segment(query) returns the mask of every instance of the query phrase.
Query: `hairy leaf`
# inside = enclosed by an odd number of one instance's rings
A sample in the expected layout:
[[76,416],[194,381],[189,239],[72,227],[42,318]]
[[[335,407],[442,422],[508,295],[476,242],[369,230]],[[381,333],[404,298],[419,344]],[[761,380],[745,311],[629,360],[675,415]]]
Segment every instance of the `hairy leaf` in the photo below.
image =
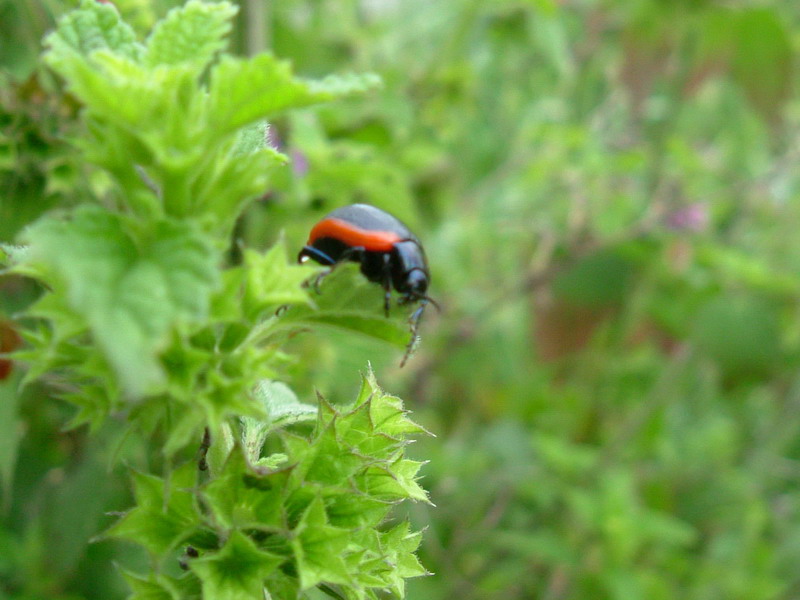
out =
[[302,589],[308,589],[322,582],[346,584],[350,582],[350,576],[341,556],[348,544],[348,530],[329,525],[323,502],[318,498],[309,505],[295,531],[295,536],[292,541],[299,572]]
[[210,90],[211,111],[214,117],[216,127],[221,131],[232,131],[258,120],[267,118],[289,108],[295,108],[330,100],[351,94],[364,92],[377,86],[380,80],[374,75],[354,75],[343,78],[332,77],[318,82],[303,81],[294,76],[288,63],[266,53],[247,59],[224,57],[212,72]]
[[136,507],[127,513],[105,533],[105,536],[127,539],[143,546],[154,556],[161,557],[194,534],[201,524],[201,517],[190,489],[193,486],[197,468],[195,463],[188,463],[173,473],[168,483],[158,477],[138,472],[133,472],[133,479]]
[[105,357],[114,368],[124,387],[131,396],[139,396],[162,385],[165,379],[157,354],[165,344],[168,332],[179,323],[201,319],[207,314],[210,294],[216,282],[215,255],[206,241],[190,225],[173,221],[162,221],[146,234],[134,234],[120,217],[95,207],[83,207],[75,212],[69,220],[47,219],[32,226],[25,235],[31,246],[29,263],[48,272],[47,282],[58,293],[64,293],[71,309],[83,316]]
[[251,600],[263,597],[264,581],[285,559],[258,548],[252,540],[239,531],[233,531],[222,550],[191,561],[191,569],[201,578],[203,585],[203,597],[218,600]]
[[80,8],[67,14],[60,19],[57,30],[46,38],[45,43],[52,48],[52,60],[58,60],[72,53],[76,53],[86,56],[97,50],[110,50],[135,60],[141,53],[142,49],[136,38],[133,29],[121,20],[118,12],[113,6],[90,0],[82,0]]
[[185,62],[191,63],[201,68],[208,64],[215,54],[225,46],[225,37],[231,29],[231,20],[238,10],[235,6],[226,2],[210,3],[191,0],[181,7],[171,10],[165,18],[157,24],[147,41],[147,46],[144,57],[144,63],[150,66],[179,64]]

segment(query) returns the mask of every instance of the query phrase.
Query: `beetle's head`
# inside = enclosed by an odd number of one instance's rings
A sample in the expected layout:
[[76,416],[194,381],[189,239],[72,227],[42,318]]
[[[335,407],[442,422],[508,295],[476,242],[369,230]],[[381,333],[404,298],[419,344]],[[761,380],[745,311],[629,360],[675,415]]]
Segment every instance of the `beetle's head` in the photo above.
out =
[[429,283],[429,277],[426,272],[418,268],[414,268],[406,274],[405,278],[398,290],[404,295],[406,303],[425,298]]

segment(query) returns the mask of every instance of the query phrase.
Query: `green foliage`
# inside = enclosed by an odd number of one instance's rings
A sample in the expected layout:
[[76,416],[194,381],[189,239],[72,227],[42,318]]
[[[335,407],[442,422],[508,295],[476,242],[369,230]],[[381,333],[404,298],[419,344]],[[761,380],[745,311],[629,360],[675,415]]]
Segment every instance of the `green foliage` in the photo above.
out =
[[[430,599],[794,599],[800,589],[800,497],[797,492],[800,247],[797,243],[798,31],[800,4],[642,0],[633,3],[313,0],[247,1],[237,17],[224,4],[157,0],[115,0],[127,29],[108,6],[86,4],[87,15],[49,38],[49,63],[65,77],[70,93],[37,64],[40,38],[65,6],[24,1],[0,3],[3,37],[22,42],[0,47],[0,236],[16,270],[42,278],[54,292],[11,276],[0,280],[0,316],[24,334],[28,371],[14,365],[1,420],[0,471],[9,513],[0,518],[0,594],[16,598],[171,598],[259,594],[265,580],[272,598],[400,596]],[[103,349],[83,304],[69,301],[68,289],[95,294],[74,281],[71,261],[63,273],[17,245],[40,227],[65,226],[92,208],[110,213],[127,243],[134,278],[167,282],[179,266],[151,253],[157,229],[174,225],[204,243],[187,281],[195,292],[164,299],[165,326],[134,300],[118,304],[148,336],[125,385],[124,361]],[[409,340],[405,309],[382,315],[382,292],[348,264],[323,277],[321,269],[288,265],[321,215],[356,200],[372,203],[400,216],[424,242],[432,273],[431,294],[444,310],[426,310],[419,350],[401,371],[385,342],[400,348]],[[350,376],[369,361],[383,383],[415,402],[415,419],[440,435],[403,449],[370,428],[381,419],[339,399],[354,398]],[[323,76],[352,70],[380,72],[383,88],[367,98],[293,110],[374,86],[372,76]],[[191,460],[209,425],[208,471],[199,474]],[[400,495],[420,500],[408,505],[410,526],[388,508]],[[134,536],[85,544],[98,530],[123,531]],[[21,235],[20,229],[57,205],[58,209]],[[104,32],[83,37],[81,19]],[[422,572],[415,556],[436,576],[402,579]],[[420,472],[435,509],[415,481]],[[142,502],[125,496],[133,480]],[[124,582],[108,565],[121,564]]]
[[[403,457],[408,435],[425,431],[406,417],[399,400],[382,392],[369,372],[354,403],[337,409],[321,398],[318,412],[300,402],[275,382],[263,382],[256,394],[269,412],[267,421],[246,418],[242,425],[242,444],[234,443],[210,480],[200,485],[196,464],[190,462],[171,473],[167,480],[141,473],[134,473],[136,505],[105,533],[109,536],[125,539],[144,546],[158,564],[165,565],[179,546],[188,544],[203,554],[200,558],[187,558],[191,573],[183,577],[201,580],[190,585],[213,597],[256,598],[262,591],[295,590],[286,599],[321,585],[331,586],[348,598],[377,598],[376,591],[385,588],[401,599],[404,595],[404,578],[426,574],[413,554],[421,540],[419,534],[411,534],[405,522],[386,530],[380,528],[394,504],[408,498],[427,501],[427,496],[414,479],[421,464]],[[285,426],[315,419],[311,434],[290,433]],[[277,442],[279,451],[261,457],[263,442]]]
[[[26,348],[13,358],[29,365],[27,374],[4,383],[7,432],[0,453],[0,480],[8,496],[18,449],[15,390],[45,379],[74,410],[69,427],[86,424],[102,436],[112,415],[123,415],[128,436],[150,436],[143,465],[161,464],[163,477],[138,468],[132,472],[133,504],[102,537],[138,544],[152,558],[149,572],[125,560],[125,577],[136,598],[305,598],[317,587],[346,598],[377,598],[381,589],[402,599],[405,578],[426,574],[413,555],[421,539],[404,524],[386,525],[392,506],[405,499],[428,501],[415,479],[421,463],[403,457],[408,435],[425,431],[408,420],[398,399],[382,393],[370,371],[354,404],[336,408],[320,399],[320,408],[301,403],[285,384],[275,381],[289,358],[281,349],[287,338],[308,326],[317,310],[308,282],[323,269],[290,263],[283,241],[264,253],[244,248],[239,265],[225,265],[233,226],[243,209],[266,190],[270,174],[285,164],[286,157],[267,145],[268,119],[283,111],[371,90],[379,81],[372,75],[306,80],[294,75],[288,64],[266,53],[245,60],[222,54],[236,9],[229,3],[191,0],[159,21],[143,43],[112,5],[85,0],[46,37],[46,62],[65,80],[68,92],[81,103],[83,131],[73,140],[101,180],[61,208],[30,223],[2,253],[6,276],[27,277],[42,286],[24,313]],[[351,304],[334,324],[341,329],[367,333],[363,323],[370,313]],[[83,546],[95,521],[69,517],[83,526],[68,539],[75,548]],[[192,548],[182,560],[188,571],[176,577],[178,547]],[[99,510],[108,497],[98,492],[88,507]],[[203,466],[187,457],[200,448]],[[388,339],[385,328],[372,336]],[[23,590],[37,591],[23,579]]]
[[[69,219],[42,219],[27,230],[23,239],[28,245],[24,267],[30,274],[37,274],[53,288],[54,295],[47,295],[32,310],[32,314],[47,317],[50,309],[54,325],[53,337],[63,343],[72,343],[71,338],[87,329],[116,373],[125,391],[135,397],[162,391],[165,377],[156,357],[171,327],[180,322],[196,325],[207,319],[211,293],[216,283],[215,256],[207,241],[190,224],[167,220],[147,224],[153,229],[135,238],[131,226],[119,216],[96,207],[82,207],[74,212]],[[59,315],[53,304],[60,298],[67,301],[66,314]],[[37,365],[40,370],[51,370],[55,363]]]

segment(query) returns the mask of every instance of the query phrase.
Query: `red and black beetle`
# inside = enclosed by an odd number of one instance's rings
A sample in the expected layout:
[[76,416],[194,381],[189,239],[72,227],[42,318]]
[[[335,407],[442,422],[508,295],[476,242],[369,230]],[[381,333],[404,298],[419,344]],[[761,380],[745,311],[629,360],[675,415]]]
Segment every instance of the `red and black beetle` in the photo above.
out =
[[336,209],[327,215],[312,228],[307,243],[299,253],[299,261],[303,262],[310,258],[321,264],[332,266],[341,262],[350,261],[359,263],[362,274],[370,281],[381,284],[385,291],[384,302],[385,314],[389,315],[392,287],[400,294],[399,304],[407,304],[419,301],[420,305],[410,317],[412,338],[401,363],[404,364],[417,338],[418,323],[428,302],[438,306],[427,294],[430,278],[426,257],[421,242],[402,222],[387,212],[367,204],[353,204]]

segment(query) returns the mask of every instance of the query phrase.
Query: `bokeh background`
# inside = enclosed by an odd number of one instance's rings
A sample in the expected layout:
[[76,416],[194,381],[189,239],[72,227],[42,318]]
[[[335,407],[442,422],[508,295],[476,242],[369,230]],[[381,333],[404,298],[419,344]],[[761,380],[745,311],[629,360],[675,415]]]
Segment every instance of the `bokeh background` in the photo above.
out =
[[[306,399],[317,389],[336,402],[352,399],[368,360],[385,388],[404,398],[416,419],[438,436],[417,442],[412,454],[427,461],[423,480],[435,505],[407,508],[416,526],[426,528],[419,558],[435,575],[410,582],[410,600],[529,600],[792,599],[800,597],[800,102],[798,91],[800,4],[791,0],[256,0],[242,3],[231,50],[244,55],[270,48],[309,78],[350,71],[379,73],[386,86],[369,97],[293,113],[273,123],[274,140],[293,160],[239,224],[237,235],[249,246],[265,249],[281,237],[298,250],[313,222],[337,206],[365,200],[399,215],[424,240],[432,268],[432,295],[444,309],[425,314],[422,346],[404,369],[398,369],[401,350],[347,332],[323,332],[294,340],[285,378]],[[127,560],[130,548],[109,542],[86,544],[127,503],[127,475],[106,468],[123,451],[134,464],[145,452],[124,442],[124,422],[89,437],[85,431],[60,432],[70,413],[45,387],[31,387],[20,400],[0,391],[0,599],[123,598],[124,581],[109,565]],[[12,241],[20,228],[47,209],[103,189],[103,177],[87,171],[67,142],[78,126],[78,108],[38,61],[41,37],[75,1],[0,0],[0,242]],[[177,0],[118,0],[114,3],[143,36]],[[0,284],[0,344],[14,344],[8,318],[27,300],[26,283],[7,279]]]

